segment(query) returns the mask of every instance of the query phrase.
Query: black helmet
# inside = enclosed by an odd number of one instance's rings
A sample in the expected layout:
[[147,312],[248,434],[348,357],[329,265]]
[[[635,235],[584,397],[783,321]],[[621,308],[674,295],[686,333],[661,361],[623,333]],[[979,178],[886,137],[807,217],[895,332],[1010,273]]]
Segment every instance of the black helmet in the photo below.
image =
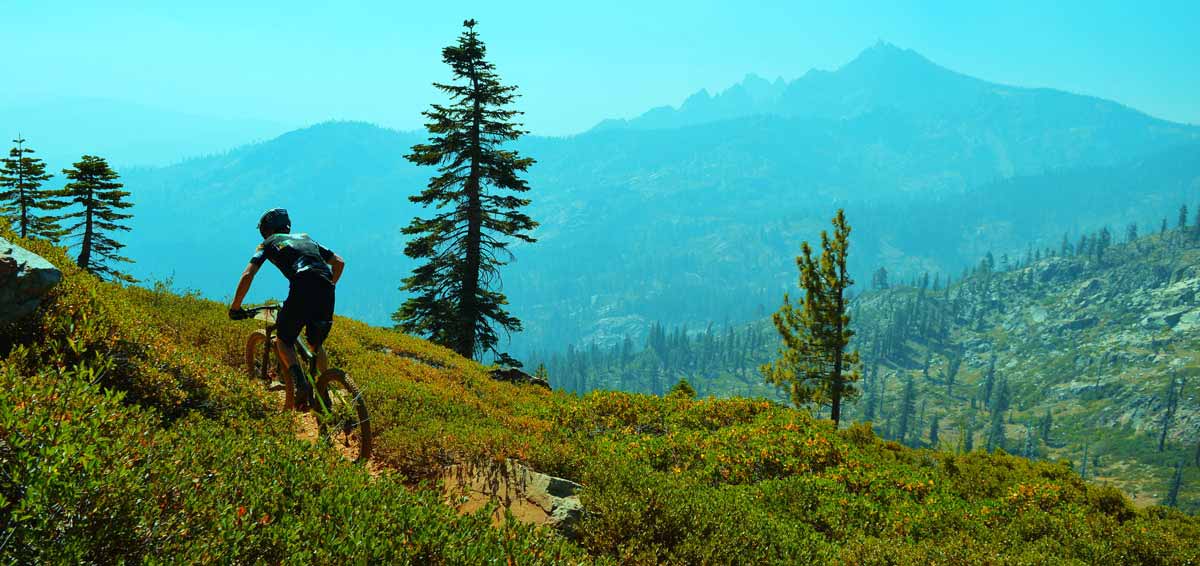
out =
[[291,225],[290,219],[286,210],[282,208],[274,208],[265,212],[260,219],[258,225],[259,234],[264,238],[272,234],[288,230]]

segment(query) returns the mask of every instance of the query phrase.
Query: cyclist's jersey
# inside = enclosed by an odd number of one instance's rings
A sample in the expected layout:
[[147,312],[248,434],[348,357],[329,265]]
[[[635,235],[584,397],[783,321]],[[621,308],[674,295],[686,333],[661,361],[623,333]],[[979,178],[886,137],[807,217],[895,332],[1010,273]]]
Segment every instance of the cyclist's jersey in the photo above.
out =
[[256,251],[250,261],[260,267],[265,260],[270,260],[292,284],[302,274],[319,276],[328,281],[332,281],[332,273],[327,261],[333,257],[333,252],[313,240],[306,234],[273,234],[265,239]]

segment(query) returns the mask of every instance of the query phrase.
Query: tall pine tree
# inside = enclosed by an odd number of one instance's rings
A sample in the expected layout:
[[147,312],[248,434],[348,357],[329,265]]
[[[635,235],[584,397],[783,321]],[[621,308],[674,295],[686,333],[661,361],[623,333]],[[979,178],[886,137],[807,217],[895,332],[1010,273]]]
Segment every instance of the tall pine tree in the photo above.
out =
[[837,424],[840,420],[842,402],[858,393],[853,384],[860,378],[856,367],[859,360],[858,351],[846,351],[854,332],[851,328],[845,292],[853,283],[847,269],[850,227],[846,222],[844,211],[839,209],[832,221],[834,232],[832,240],[826,230],[821,233],[822,256],[815,258],[808,242],[802,242],[802,254],[796,258],[801,288],[804,292],[802,302],[794,306],[785,292],[782,308],[771,317],[783,343],[774,362],[761,366],[760,370],[769,383],[788,388],[793,402],[797,405],[807,403],[828,404],[831,408],[830,418]]
[[63,233],[55,217],[39,215],[37,210],[56,210],[66,205],[63,201],[54,198],[55,192],[41,189],[42,184],[54,175],[45,173],[45,164],[41,159],[29,156],[36,151],[24,145],[25,140],[19,136],[13,141],[16,145],[9,151],[9,157],[2,160],[0,167],[0,212],[6,212],[12,219],[12,226],[21,238],[40,238],[56,241]]
[[413,294],[392,316],[401,330],[426,336],[472,359],[485,352],[497,353],[498,331],[520,332],[522,322],[504,309],[507,299],[501,291],[499,268],[511,261],[510,238],[530,243],[536,241],[526,233],[538,225],[519,209],[531,202],[519,196],[530,188],[519,175],[535,162],[504,146],[525,133],[513,119],[522,112],[505,109],[516,97],[516,87],[502,85],[493,65],[485,59],[486,49],[474,29],[475,20],[467,20],[456,44],[442,49],[442,60],[451,67],[454,83],[433,85],[451,98],[449,105],[434,104],[424,114],[428,119],[429,143],[415,145],[407,159],[415,164],[439,168],[423,192],[409,200],[441,211],[431,218],[414,218],[402,233],[415,237],[406,246],[405,255],[425,262],[404,279],[401,289]]
[[130,230],[119,222],[133,217],[117,211],[132,207],[132,203],[124,200],[130,193],[120,189],[124,186],[116,181],[119,177],[103,158],[85,154],[71,169],[64,169],[63,173],[72,181],[54,194],[80,206],[78,211],[62,216],[61,220],[80,219],[77,223],[66,228],[63,232],[79,238],[80,251],[76,264],[95,275],[128,282],[136,282],[133,278],[109,265],[110,262],[133,262],[129,258],[119,255],[119,250],[125,246],[110,237],[113,232]]

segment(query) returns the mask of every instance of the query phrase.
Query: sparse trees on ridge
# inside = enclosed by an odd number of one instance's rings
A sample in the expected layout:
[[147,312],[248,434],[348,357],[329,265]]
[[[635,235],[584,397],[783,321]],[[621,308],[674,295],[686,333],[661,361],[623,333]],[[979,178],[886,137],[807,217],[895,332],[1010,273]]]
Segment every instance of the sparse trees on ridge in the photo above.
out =
[[39,210],[57,210],[68,204],[55,198],[55,191],[41,189],[44,182],[54,176],[45,172],[45,164],[41,159],[29,156],[36,151],[24,145],[26,140],[19,136],[13,140],[14,146],[0,166],[0,214],[6,213],[11,216],[12,226],[21,238],[39,238],[56,241],[64,234],[55,217],[38,213]]
[[135,283],[133,278],[111,266],[110,262],[133,262],[119,253],[124,245],[111,237],[116,232],[130,229],[120,221],[129,219],[133,215],[119,212],[132,206],[125,198],[131,193],[121,190],[123,184],[116,182],[119,176],[103,158],[85,154],[71,169],[64,169],[63,173],[71,180],[63,189],[52,193],[80,207],[78,211],[61,216],[61,220],[78,219],[77,223],[64,229],[64,233],[78,237],[80,250],[76,261],[80,267],[99,277]]

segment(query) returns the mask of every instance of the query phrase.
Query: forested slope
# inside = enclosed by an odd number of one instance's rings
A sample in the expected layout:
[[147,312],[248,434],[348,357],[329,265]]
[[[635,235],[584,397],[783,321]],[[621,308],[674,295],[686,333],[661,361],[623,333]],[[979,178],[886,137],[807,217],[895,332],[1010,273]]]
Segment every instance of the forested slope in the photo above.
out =
[[[1002,449],[1036,459],[1069,459],[1085,476],[1121,487],[1143,504],[1166,501],[1174,484],[1182,486],[1176,504],[1194,513],[1200,509],[1200,365],[1196,347],[1200,331],[1200,231],[1186,214],[1188,227],[1161,229],[1137,237],[1127,224],[1118,235],[1109,227],[1047,248],[1029,247],[1020,258],[984,256],[979,265],[949,278],[936,273],[889,284],[877,272],[874,290],[859,295],[852,303],[852,324],[858,333],[853,345],[863,353],[862,396],[850,406],[852,420],[873,422],[877,434],[911,445],[960,451]],[[758,366],[774,358],[779,340],[769,320],[747,325],[712,324],[702,329],[653,325],[645,343],[629,340],[612,347],[588,346],[534,356],[534,363],[545,363],[555,387],[585,392],[599,387],[658,393],[685,377],[702,396],[766,395],[784,402],[787,398],[763,382]]]

